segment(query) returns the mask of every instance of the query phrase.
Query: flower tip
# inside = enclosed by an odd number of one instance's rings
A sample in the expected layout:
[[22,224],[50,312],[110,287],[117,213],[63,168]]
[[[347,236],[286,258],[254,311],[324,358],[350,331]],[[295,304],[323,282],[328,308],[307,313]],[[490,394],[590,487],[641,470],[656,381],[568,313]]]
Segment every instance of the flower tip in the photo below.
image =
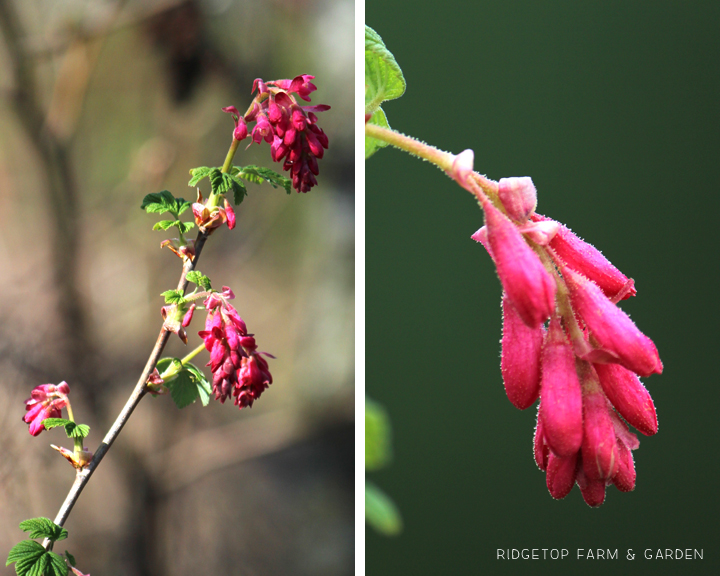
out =
[[64,381],[62,381],[59,385],[58,383],[57,389],[58,391],[65,395],[69,394],[70,390],[69,385]]
[[498,183],[498,196],[509,216],[514,220],[522,223],[526,221],[535,210],[537,203],[537,192],[535,186],[530,177],[512,177],[500,179]]

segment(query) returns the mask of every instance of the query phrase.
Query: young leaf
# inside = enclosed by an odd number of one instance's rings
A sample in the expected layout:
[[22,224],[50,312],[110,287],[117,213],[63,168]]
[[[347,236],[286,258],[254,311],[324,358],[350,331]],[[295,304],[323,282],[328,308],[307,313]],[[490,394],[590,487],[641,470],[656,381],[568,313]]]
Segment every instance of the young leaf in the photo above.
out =
[[49,430],[53,428],[61,426],[65,426],[73,423],[69,420],[60,418],[46,418],[42,423],[46,430]]
[[194,270],[188,273],[186,277],[188,281],[193,283],[201,287],[205,290],[211,289],[211,283],[209,278],[206,276],[204,276],[200,271]]
[[367,522],[377,530],[383,534],[388,535],[397,535],[402,529],[402,520],[397,508],[391,499],[375,485],[366,481],[365,492],[365,517]]
[[184,296],[181,291],[177,290],[168,290],[160,294],[165,298],[166,304],[177,304],[185,302]]
[[39,517],[22,521],[19,526],[22,531],[26,532],[30,532],[29,537],[34,539],[37,538],[47,538],[53,541],[61,540],[67,538],[68,534],[66,530],[44,517]]
[[33,540],[24,540],[17,544],[10,550],[6,564],[8,566],[13,563],[16,563],[16,573],[20,576],[24,576],[37,562],[46,552],[41,544]]
[[70,432],[66,425],[66,430],[68,437],[77,438],[84,438],[88,436],[90,429],[89,425],[81,424],[76,424]]
[[[405,92],[406,84],[402,72],[394,57],[384,44],[380,36],[372,28],[365,26],[365,115],[371,114],[370,123],[388,127],[388,123],[384,112],[377,114],[381,110],[380,105],[385,101],[399,98]],[[373,139],[369,143],[366,137],[366,159],[382,146]]]
[[71,555],[66,549],[65,554],[65,555],[67,559],[71,566],[76,566],[76,561],[73,555]]
[[146,195],[143,200],[141,205],[141,209],[145,209],[147,213],[163,213],[168,212],[176,217],[183,213],[190,206],[191,202],[187,201],[182,198],[175,198],[169,191],[165,190],[158,193],[154,193]]
[[292,184],[291,180],[268,168],[253,165],[249,165],[244,167],[233,167],[232,174],[251,182],[258,184],[266,182],[275,188],[281,187],[285,189],[287,194],[291,194]]
[[155,230],[166,230],[176,224],[174,223],[179,221],[166,220],[163,220],[158,222],[154,225],[152,229]]
[[177,407],[181,409],[193,403],[198,397],[198,386],[191,376],[191,373],[187,370],[182,370],[175,379],[167,384],[171,396]]
[[229,174],[231,181],[231,185],[233,192],[233,200],[235,205],[239,205],[244,199],[247,194],[247,190],[244,183],[235,175]]
[[182,234],[186,233],[195,226],[195,222],[183,222],[179,220],[176,221],[172,224],[177,227]]
[[48,573],[47,568],[44,574],[47,576],[67,576],[69,569],[67,564],[62,556],[55,553],[50,550],[47,554],[49,561],[49,567],[50,571]]
[[211,168],[203,166],[196,168],[190,170],[191,178],[189,182],[188,181],[188,186],[196,186],[198,182],[207,177],[211,170]]
[[366,397],[365,404],[365,464],[366,470],[375,470],[388,464],[392,456],[390,423],[385,409],[380,405]]
[[212,393],[212,387],[211,383],[207,378],[203,371],[191,363],[185,364],[186,369],[190,372],[196,384],[198,393],[203,406],[207,406],[209,402],[210,396]]

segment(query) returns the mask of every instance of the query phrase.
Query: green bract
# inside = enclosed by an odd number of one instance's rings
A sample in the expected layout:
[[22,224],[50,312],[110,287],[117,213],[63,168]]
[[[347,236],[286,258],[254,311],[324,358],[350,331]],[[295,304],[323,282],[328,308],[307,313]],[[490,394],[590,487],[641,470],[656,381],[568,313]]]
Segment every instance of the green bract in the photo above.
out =
[[[405,92],[406,84],[401,70],[394,57],[384,44],[380,36],[372,29],[365,25],[365,115],[371,115],[369,123],[385,127],[389,127],[385,114],[380,107],[383,102],[398,98]],[[365,141],[365,159],[369,157],[378,149],[388,144],[366,136]]]

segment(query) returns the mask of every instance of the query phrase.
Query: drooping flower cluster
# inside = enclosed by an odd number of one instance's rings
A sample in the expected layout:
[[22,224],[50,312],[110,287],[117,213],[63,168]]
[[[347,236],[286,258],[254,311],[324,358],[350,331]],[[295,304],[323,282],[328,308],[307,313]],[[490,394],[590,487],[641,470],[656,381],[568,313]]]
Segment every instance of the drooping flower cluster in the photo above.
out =
[[31,398],[25,401],[26,409],[26,413],[23,418],[23,421],[29,424],[29,431],[32,436],[37,436],[45,429],[42,423],[46,418],[61,418],[61,409],[68,405],[68,395],[70,391],[68,384],[64,381],[57,385],[51,384],[46,384],[40,385],[33,389],[31,393]]
[[212,293],[204,302],[208,312],[204,330],[198,333],[203,340],[206,348],[210,353],[210,361],[207,365],[211,367],[213,378],[213,390],[216,399],[223,403],[232,395],[235,399],[234,403],[241,409],[252,404],[273,381],[267,362],[261,355],[272,357],[269,353],[257,352],[257,345],[253,334],[248,334],[246,325],[235,309],[228,301],[235,297],[229,287],[223,287],[223,293]]
[[472,236],[486,247],[495,264],[504,290],[502,299],[503,325],[501,368],[507,396],[517,408],[526,409],[540,397],[534,443],[535,462],[546,474],[547,486],[553,498],[565,498],[576,482],[587,504],[598,507],[604,501],[606,485],[613,484],[622,491],[634,490],[636,473],[631,451],[640,446],[637,437],[629,431],[628,423],[645,435],[654,435],[658,430],[654,403],[638,377],[662,372],[662,365],[655,345],[616,303],[636,294],[634,284],[593,247],[560,223],[534,213],[537,193],[530,178],[505,178],[497,183],[497,206],[469,183],[472,157],[459,158],[459,165],[453,165],[452,176],[479,196],[485,215],[485,225]]
[[317,89],[311,81],[315,77],[310,75],[301,75],[289,80],[278,80],[265,82],[259,78],[254,81],[252,92],[258,91],[249,110],[243,118],[235,107],[227,107],[222,110],[232,114],[235,121],[234,139],[242,140],[248,136],[247,122],[256,122],[250,134],[252,141],[259,144],[264,140],[271,145],[272,159],[276,162],[283,162],[283,170],[290,172],[293,187],[299,192],[307,192],[317,184],[318,166],[317,160],[322,158],[328,146],[328,137],[317,124],[316,113],[331,109],[329,105],[301,106],[292,94],[296,93],[302,100],[309,102],[311,93]]

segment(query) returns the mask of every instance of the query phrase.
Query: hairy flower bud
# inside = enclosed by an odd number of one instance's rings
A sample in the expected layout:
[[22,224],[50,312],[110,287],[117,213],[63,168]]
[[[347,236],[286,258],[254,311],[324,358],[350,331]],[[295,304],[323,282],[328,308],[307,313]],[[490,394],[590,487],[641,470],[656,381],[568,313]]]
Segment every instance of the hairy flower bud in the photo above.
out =
[[637,328],[628,315],[609,300],[598,286],[580,274],[564,266],[562,273],[570,292],[570,298],[574,310],[582,319],[593,337],[603,349],[614,355],[620,364],[641,376],[646,376],[662,372],[662,365],[655,344]]
[[503,178],[498,181],[498,196],[503,206],[510,217],[517,222],[524,223],[534,211],[537,205],[537,191],[530,177],[512,177],[508,178]]
[[542,370],[540,417],[542,421],[544,437],[552,452],[559,456],[567,457],[580,450],[583,434],[582,405],[581,389],[575,366],[575,360],[572,349],[558,319],[553,317],[550,322],[541,356]]
[[547,469],[549,454],[550,453],[549,448],[544,438],[542,421],[540,417],[540,405],[538,408],[538,413],[536,417],[536,425],[534,435],[533,449],[535,461],[538,467],[543,471]]
[[642,433],[648,436],[657,434],[658,426],[654,403],[649,393],[635,374],[617,364],[596,364],[594,366],[604,393],[612,404],[628,423],[635,427]]
[[582,455],[584,471],[588,479],[595,480],[608,480],[614,476],[618,468],[618,458],[616,436],[607,400],[600,386],[595,373],[591,366],[587,365],[583,371],[583,384],[584,432],[582,444]]
[[557,499],[561,499],[568,495],[574,485],[577,473],[578,452],[566,457],[560,457],[550,453],[547,466],[546,482],[548,489],[553,498]]
[[542,326],[531,328],[525,325],[504,294],[502,299],[503,321],[503,329],[501,363],[501,368],[505,389],[509,400],[519,409],[525,409],[532,405],[539,396],[540,388],[540,353],[544,335],[544,331]]
[[531,327],[536,327],[547,319],[554,309],[556,285],[554,280],[545,268],[539,258],[526,242],[515,225],[488,201],[483,206],[489,244],[491,248],[499,277],[509,300],[525,324]]

